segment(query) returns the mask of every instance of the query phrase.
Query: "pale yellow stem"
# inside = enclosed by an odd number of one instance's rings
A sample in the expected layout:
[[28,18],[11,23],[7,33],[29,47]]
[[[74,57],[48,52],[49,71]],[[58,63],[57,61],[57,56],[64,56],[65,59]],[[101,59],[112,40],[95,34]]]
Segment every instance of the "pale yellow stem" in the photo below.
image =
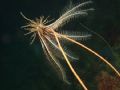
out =
[[99,54],[88,47],[84,45],[83,44],[76,41],[72,39],[67,37],[68,36],[62,35],[61,36],[70,41],[78,45],[92,53],[98,57],[104,62],[108,65],[116,72],[119,77],[120,77],[120,74],[111,63],[110,63],[103,57]]
[[89,90],[87,88],[81,79],[72,66],[67,57],[61,45],[55,32],[53,30],[53,32],[55,36],[55,38],[62,53],[69,67],[74,75],[79,82],[81,86],[82,84],[82,86],[84,89],[85,90]]

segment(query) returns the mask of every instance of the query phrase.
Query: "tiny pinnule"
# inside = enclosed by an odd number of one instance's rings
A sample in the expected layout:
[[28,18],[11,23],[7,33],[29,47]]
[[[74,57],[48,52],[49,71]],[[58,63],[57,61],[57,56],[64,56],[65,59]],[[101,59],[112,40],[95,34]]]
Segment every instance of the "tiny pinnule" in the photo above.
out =
[[82,9],[82,7],[91,3],[92,3],[92,1],[88,1],[81,3],[68,9],[54,22],[50,24],[47,24],[51,22],[52,21],[47,19],[49,18],[44,18],[44,16],[41,17],[34,20],[29,19],[26,17],[21,13],[21,14],[28,22],[28,24],[21,27],[27,30],[28,30],[28,34],[27,32],[26,35],[31,33],[34,35],[30,36],[33,38],[31,42],[32,44],[36,37],[37,34],[39,38],[42,45],[42,47],[46,56],[50,61],[54,62],[59,69],[62,75],[62,77],[64,81],[69,83],[66,76],[65,72],[62,65],[61,64],[59,60],[60,58],[64,60],[66,60],[65,61],[73,74],[80,84],[84,89],[84,90],[88,90],[88,89],[81,78],[80,77],[75,70],[71,63],[70,59],[78,59],[77,57],[71,54],[61,45],[62,43],[61,41],[63,40],[68,41],[77,45],[81,48],[82,48],[96,56],[101,60],[112,68],[120,78],[120,74],[113,65],[109,63],[106,59],[95,51],[85,45],[80,42],[76,41],[79,39],[79,40],[83,40],[87,38],[91,37],[91,34],[80,34],[78,31],[76,34],[69,31],[64,32],[60,33],[59,31],[60,31],[59,27],[61,27],[71,21],[71,19],[74,19],[79,17],[84,16],[88,14],[88,11],[92,11],[95,9],[91,8],[87,9]]

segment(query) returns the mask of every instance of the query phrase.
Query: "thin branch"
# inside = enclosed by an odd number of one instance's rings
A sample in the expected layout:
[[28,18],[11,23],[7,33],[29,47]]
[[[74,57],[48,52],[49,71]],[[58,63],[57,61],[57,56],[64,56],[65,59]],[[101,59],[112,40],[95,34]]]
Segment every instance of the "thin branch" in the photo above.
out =
[[85,89],[83,90],[88,90],[86,86],[85,85],[82,80],[76,72],[70,62],[65,54],[65,53],[58,39],[57,34],[53,31],[55,37],[59,47],[68,65],[74,75],[79,82],[81,86],[82,84],[82,87]]
[[112,64],[110,63],[103,57],[99,54],[88,47],[84,45],[83,44],[76,41],[72,39],[67,37],[68,36],[62,35],[61,34],[62,37],[76,44],[90,52],[101,59],[101,60],[111,67],[116,73],[120,78],[120,74]]

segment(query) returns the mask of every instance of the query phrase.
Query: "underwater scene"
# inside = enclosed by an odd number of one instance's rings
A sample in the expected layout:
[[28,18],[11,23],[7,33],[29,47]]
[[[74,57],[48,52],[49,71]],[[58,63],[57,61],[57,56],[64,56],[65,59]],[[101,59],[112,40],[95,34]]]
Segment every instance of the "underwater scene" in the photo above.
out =
[[1,76],[0,80],[1,84],[0,90],[120,90],[120,17],[120,0],[10,0],[1,0],[0,6],[1,14],[0,13],[1,19],[0,42],[1,60],[0,58],[1,66]]

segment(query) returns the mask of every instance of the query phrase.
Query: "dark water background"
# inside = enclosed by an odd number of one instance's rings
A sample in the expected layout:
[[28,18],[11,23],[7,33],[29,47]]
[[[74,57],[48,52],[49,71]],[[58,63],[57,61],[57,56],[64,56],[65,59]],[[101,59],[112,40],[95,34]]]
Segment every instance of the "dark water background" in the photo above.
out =
[[[70,86],[66,84],[61,80],[58,77],[55,71],[51,68],[50,64],[48,64],[47,59],[46,59],[42,49],[40,43],[36,41],[33,45],[29,45],[30,39],[29,41],[29,37],[25,37],[23,34],[25,33],[20,29],[21,26],[25,24],[25,20],[21,17],[20,12],[22,11],[26,16],[35,19],[33,18],[38,17],[43,14],[46,18],[49,15],[55,18],[59,17],[59,12],[66,6],[69,1],[70,0],[1,0],[0,3],[0,53],[0,82],[1,82],[0,86],[0,90],[83,90],[78,88],[78,86],[74,85],[74,84]],[[117,60],[111,61],[120,71],[120,65],[119,67],[120,61],[120,30],[120,1],[118,0],[93,0],[95,9],[96,9],[94,17],[88,19],[93,21],[86,21],[86,25],[90,28],[104,37],[112,47],[115,53]],[[97,90],[93,88],[97,88],[97,83],[93,81],[95,81],[93,76],[97,74],[94,73],[99,73],[99,71],[96,72],[95,66],[94,69],[91,69],[93,70],[90,74],[85,76],[87,78],[83,81],[86,81],[91,90]],[[86,66],[85,70],[89,73],[90,69]],[[79,0],[75,0],[73,2],[78,4]],[[96,47],[100,45],[98,44],[97,43]],[[89,63],[85,63],[88,65],[89,67]],[[105,51],[103,51],[104,55]],[[96,69],[99,70],[101,69]]]

